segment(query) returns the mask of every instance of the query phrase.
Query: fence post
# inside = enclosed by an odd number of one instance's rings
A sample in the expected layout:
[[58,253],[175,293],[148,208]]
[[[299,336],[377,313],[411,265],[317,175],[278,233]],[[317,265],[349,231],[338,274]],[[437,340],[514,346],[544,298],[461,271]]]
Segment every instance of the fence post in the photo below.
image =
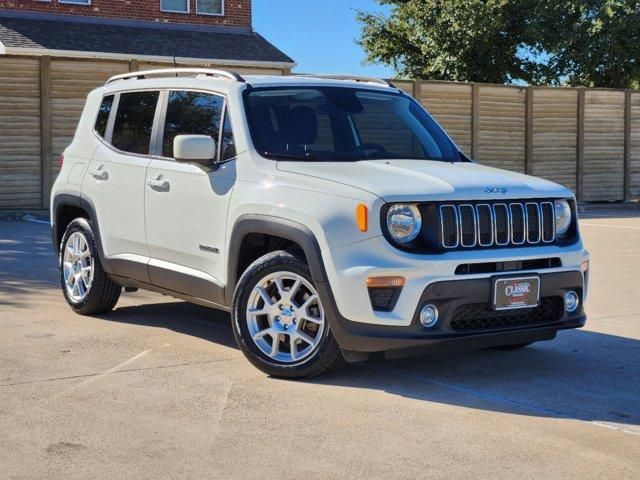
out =
[[627,89],[625,91],[625,120],[624,133],[624,201],[630,201],[631,197],[631,153],[630,149],[631,139],[631,90]]
[[472,144],[472,148],[471,155],[474,160],[478,160],[479,150],[479,85],[476,83],[472,83],[472,103],[471,122],[472,130],[471,134]]
[[578,113],[577,136],[577,154],[576,177],[576,188],[577,200],[581,203],[584,199],[584,138],[585,116],[585,104],[586,92],[584,87],[580,87],[578,90]]
[[51,60],[50,56],[40,56],[40,101],[41,155],[41,207],[44,209],[49,209],[50,195],[53,182],[52,155],[52,120],[51,111],[52,107],[51,102]]
[[421,104],[422,104],[422,81],[420,80],[414,80],[413,83],[413,96],[416,101]]
[[534,88],[533,86],[528,86],[526,92],[526,119],[525,154],[525,173],[531,175],[534,173],[533,165],[533,126],[534,118],[533,114]]

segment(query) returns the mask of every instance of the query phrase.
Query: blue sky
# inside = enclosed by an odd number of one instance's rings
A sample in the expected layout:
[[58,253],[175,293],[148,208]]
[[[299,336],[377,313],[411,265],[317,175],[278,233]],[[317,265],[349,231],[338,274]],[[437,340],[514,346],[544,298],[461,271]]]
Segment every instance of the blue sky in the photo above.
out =
[[255,29],[296,61],[298,65],[294,71],[300,73],[315,73],[356,74],[383,77],[393,77],[393,70],[381,65],[371,65],[363,66],[364,52],[354,41],[360,36],[360,24],[355,20],[356,10],[375,11],[388,11],[373,0],[253,0],[253,21]]

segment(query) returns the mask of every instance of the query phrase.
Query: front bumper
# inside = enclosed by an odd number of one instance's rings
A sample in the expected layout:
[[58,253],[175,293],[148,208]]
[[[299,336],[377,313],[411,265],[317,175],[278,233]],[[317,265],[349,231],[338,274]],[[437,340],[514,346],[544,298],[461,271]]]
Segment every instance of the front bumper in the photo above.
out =
[[[362,352],[373,352],[384,351],[389,358],[418,354],[424,351],[446,351],[460,349],[469,349],[554,339],[557,330],[582,327],[587,318],[583,310],[584,296],[583,274],[578,270],[539,274],[541,306],[531,309],[505,311],[498,314],[492,312],[490,307],[493,277],[434,282],[423,290],[409,326],[392,326],[352,321],[340,315],[328,285],[324,282],[318,286],[325,308],[330,309],[332,332],[343,351]],[[426,304],[435,304],[439,312],[439,322],[432,328],[424,328],[419,321],[419,310]],[[564,309],[564,294],[571,289],[580,295],[580,307],[570,315]],[[460,321],[465,315],[472,321],[468,322]],[[484,317],[488,318],[486,322],[472,320]],[[470,310],[466,305],[475,305]]]

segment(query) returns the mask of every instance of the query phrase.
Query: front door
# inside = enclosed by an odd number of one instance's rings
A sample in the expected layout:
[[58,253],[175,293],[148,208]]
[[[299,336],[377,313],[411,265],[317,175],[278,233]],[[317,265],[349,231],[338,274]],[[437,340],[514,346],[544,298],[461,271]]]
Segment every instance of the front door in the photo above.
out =
[[[149,272],[153,285],[220,304],[223,303],[223,293],[226,265],[224,252],[227,211],[230,198],[235,182],[235,160],[224,156],[227,151],[233,156],[231,125],[228,119],[224,120],[225,98],[216,94],[188,91],[170,91],[166,96],[166,119],[161,119],[157,145],[159,157],[152,160],[147,171],[145,190],[146,220],[146,232],[150,258]],[[210,169],[192,164],[176,162],[173,157],[173,139],[180,134],[201,134],[213,136],[218,146],[217,163]]]

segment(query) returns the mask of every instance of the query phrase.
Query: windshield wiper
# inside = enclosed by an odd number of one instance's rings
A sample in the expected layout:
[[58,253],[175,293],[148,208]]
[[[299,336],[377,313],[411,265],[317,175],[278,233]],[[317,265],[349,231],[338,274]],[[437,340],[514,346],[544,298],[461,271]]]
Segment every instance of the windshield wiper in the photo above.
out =
[[300,155],[281,153],[277,153],[266,151],[262,153],[266,157],[282,159],[286,159],[302,161],[318,161],[318,158],[310,152],[305,153],[304,155]]

